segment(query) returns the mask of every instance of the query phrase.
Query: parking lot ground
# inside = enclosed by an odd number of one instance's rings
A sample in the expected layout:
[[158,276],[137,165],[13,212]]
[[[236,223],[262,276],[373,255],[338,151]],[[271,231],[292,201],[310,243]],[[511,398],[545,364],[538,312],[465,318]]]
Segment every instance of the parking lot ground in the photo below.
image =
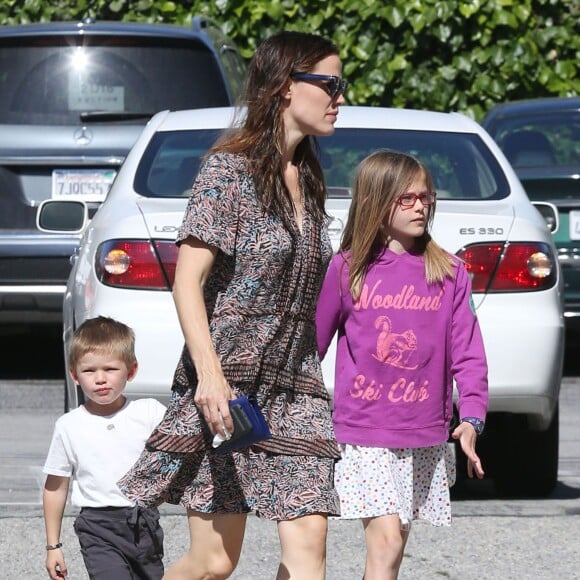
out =
[[[433,579],[548,580],[580,578],[580,441],[580,378],[567,378],[562,385],[559,483],[551,497],[543,500],[505,500],[497,498],[489,481],[469,482],[453,494],[453,525],[449,528],[437,528],[418,522],[413,527],[399,580]],[[0,381],[0,558],[5,576],[32,580],[44,578],[44,529],[41,506],[42,465],[49,442],[54,421],[61,413],[61,380],[47,381]],[[236,580],[274,579],[279,553],[275,524],[250,516],[240,563],[232,578]],[[364,559],[364,540],[359,522],[331,520],[329,527],[328,550],[328,580],[360,580]],[[166,539],[166,564],[170,565],[188,548],[187,522],[180,507],[163,505],[161,510]],[[70,573],[67,580],[87,580],[73,528],[75,509],[68,507],[64,521],[62,538]]]

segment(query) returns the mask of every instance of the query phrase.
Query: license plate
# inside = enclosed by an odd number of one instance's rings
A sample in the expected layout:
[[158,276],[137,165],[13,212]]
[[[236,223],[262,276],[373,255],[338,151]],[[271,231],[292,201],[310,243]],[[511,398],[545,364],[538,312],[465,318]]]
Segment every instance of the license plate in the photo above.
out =
[[580,211],[569,211],[569,230],[570,240],[580,240]]
[[68,199],[81,200],[89,202],[100,202],[104,201],[112,183],[116,175],[116,171],[109,169],[100,170],[96,169],[53,170],[52,177],[52,198],[57,199]]

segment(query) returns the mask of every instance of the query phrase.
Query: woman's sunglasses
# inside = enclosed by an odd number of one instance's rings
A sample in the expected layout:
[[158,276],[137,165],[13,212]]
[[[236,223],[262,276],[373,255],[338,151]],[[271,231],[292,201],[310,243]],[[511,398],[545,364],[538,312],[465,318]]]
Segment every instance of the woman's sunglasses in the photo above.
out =
[[340,95],[345,93],[348,83],[348,81],[333,75],[325,75],[309,73],[294,73],[289,76],[296,80],[315,83],[321,83],[325,91],[329,94],[332,99],[336,98]]

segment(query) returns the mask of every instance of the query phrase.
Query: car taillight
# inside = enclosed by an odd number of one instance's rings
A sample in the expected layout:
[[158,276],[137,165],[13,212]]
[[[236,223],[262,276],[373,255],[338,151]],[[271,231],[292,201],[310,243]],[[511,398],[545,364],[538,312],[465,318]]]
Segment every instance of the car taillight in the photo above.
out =
[[117,287],[136,289],[159,290],[171,290],[174,280],[178,249],[174,241],[166,240],[110,240],[99,245],[96,257],[96,276],[104,284]]
[[472,288],[474,292],[492,293],[543,290],[552,287],[557,281],[557,264],[548,244],[519,242],[514,243],[500,242],[498,243],[484,243],[467,246],[457,254],[465,263],[467,269],[472,279]]

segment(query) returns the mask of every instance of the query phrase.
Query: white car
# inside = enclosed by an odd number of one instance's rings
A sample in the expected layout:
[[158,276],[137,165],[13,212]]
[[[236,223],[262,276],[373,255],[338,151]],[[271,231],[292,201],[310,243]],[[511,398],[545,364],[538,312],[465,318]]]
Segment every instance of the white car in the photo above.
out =
[[[447,250],[463,258],[473,279],[473,295],[484,338],[489,364],[490,408],[485,431],[478,444],[488,473],[501,493],[546,496],[556,484],[558,461],[558,403],[564,347],[561,275],[548,223],[557,228],[557,213],[549,204],[541,207],[544,216],[531,204],[510,165],[488,134],[476,123],[464,115],[408,110],[343,106],[333,136],[318,139],[329,193],[327,212],[333,217],[329,230],[336,250],[350,203],[350,186],[355,167],[364,156],[381,147],[413,153],[429,167],[435,180],[438,198],[433,236]],[[64,331],[65,351],[75,328],[87,318],[105,314],[123,321],[135,329],[140,367],[136,378],[128,385],[127,392],[132,397],[154,396],[162,400],[169,397],[173,374],[183,343],[171,293],[177,251],[174,241],[200,160],[222,129],[229,127],[235,117],[233,108],[161,112],[151,119],[123,164],[107,198],[89,224],[83,202],[47,201],[40,209],[38,219],[41,230],[77,230],[82,237],[80,250],[75,258],[64,301]],[[75,408],[82,400],[82,394],[69,379],[66,388],[66,408]],[[329,353],[323,365],[328,389],[333,390],[334,352]],[[68,224],[58,224],[63,204],[69,204]]]

